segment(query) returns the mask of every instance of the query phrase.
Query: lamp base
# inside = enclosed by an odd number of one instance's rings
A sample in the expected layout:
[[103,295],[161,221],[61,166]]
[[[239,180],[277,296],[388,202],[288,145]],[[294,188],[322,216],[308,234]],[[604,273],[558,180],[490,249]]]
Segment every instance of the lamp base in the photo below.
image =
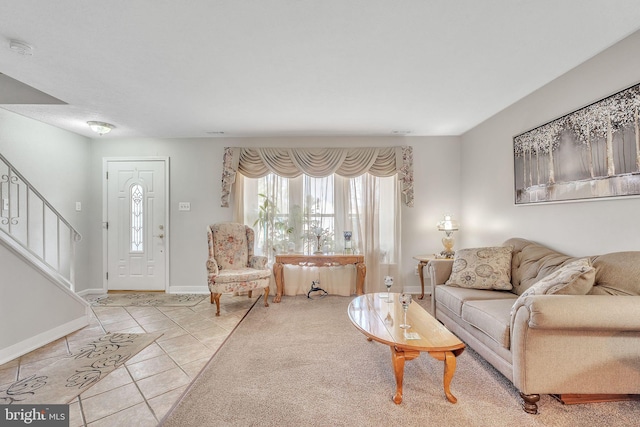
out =
[[452,232],[448,231],[447,230],[446,235],[443,239],[442,237],[442,241],[444,248],[444,250],[439,254],[442,256],[446,258],[453,258],[454,256],[453,246],[455,241],[452,235]]
[[449,259],[453,259],[455,254],[455,252],[453,251],[449,251],[443,250],[445,251],[441,251],[439,255],[443,258]]

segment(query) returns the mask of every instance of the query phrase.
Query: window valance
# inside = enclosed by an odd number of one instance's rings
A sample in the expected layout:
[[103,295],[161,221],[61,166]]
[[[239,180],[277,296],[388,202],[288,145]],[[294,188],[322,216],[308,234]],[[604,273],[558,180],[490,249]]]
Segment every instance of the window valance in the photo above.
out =
[[402,184],[402,198],[405,205],[413,207],[413,170],[412,147],[408,146],[399,147],[347,148],[259,148],[225,147],[223,163],[221,207],[229,207],[228,198],[237,173],[249,178],[259,178],[271,173],[284,177],[291,178],[304,174],[314,177],[325,177],[334,173],[349,178],[359,176],[367,172],[374,176],[385,177],[397,174]]

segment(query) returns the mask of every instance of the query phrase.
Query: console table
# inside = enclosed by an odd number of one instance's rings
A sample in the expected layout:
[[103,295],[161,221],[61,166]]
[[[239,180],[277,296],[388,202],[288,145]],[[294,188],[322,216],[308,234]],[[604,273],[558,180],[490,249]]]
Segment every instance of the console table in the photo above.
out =
[[356,292],[358,296],[364,294],[364,281],[366,273],[366,267],[364,261],[364,255],[344,255],[340,254],[328,255],[320,255],[285,254],[287,255],[276,255],[276,259],[273,267],[273,271],[277,288],[277,292],[273,302],[279,303],[284,292],[284,264],[305,266],[326,267],[341,265],[347,265],[354,264],[356,267]]

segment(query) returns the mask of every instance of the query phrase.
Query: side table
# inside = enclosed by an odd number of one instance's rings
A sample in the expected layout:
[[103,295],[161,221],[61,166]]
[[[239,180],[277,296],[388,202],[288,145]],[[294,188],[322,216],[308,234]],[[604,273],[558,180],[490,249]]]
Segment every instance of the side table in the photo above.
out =
[[[427,255],[419,255],[413,256],[413,260],[414,259],[418,261],[418,274],[420,278],[421,286],[421,293],[418,299],[423,299],[425,291],[424,280],[424,276],[423,272],[424,268],[428,263],[430,261],[437,258],[435,254],[429,254]],[[433,291],[433,284],[431,284],[431,294]]]

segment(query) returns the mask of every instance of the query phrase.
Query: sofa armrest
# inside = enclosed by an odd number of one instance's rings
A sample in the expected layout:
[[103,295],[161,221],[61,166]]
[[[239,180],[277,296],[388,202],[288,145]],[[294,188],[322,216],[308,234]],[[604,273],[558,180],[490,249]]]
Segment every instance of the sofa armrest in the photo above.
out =
[[638,346],[640,339],[640,296],[584,295],[533,295],[525,298],[523,304],[519,304],[513,316],[510,349],[512,353],[513,385],[525,394],[640,394],[640,372],[637,368]]
[[[526,310],[527,327],[533,329],[576,330],[603,331],[640,331],[640,296],[583,295],[533,295],[525,298],[523,302],[516,307],[513,316],[522,319],[520,310]],[[518,326],[514,324],[514,331]]]
[[432,286],[441,285],[447,281],[450,276],[452,271],[453,259],[435,259],[430,261],[427,265],[428,271],[430,275],[432,282]]
[[267,261],[267,257],[265,256],[252,256],[249,260],[249,266],[250,268],[261,269],[266,269]]

